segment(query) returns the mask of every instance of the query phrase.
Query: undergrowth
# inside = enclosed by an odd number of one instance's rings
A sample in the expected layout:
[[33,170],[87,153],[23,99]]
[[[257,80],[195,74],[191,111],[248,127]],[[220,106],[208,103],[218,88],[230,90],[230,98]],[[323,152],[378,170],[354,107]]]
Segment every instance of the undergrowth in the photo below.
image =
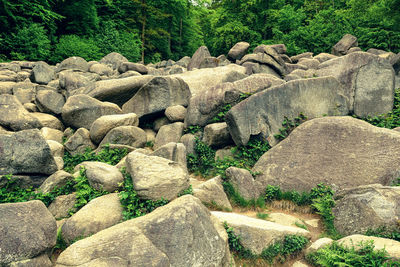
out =
[[388,229],[388,228],[384,226],[374,229],[370,229],[366,231],[365,235],[370,236],[374,236],[379,237],[392,239],[398,241],[400,241],[400,229],[396,230],[397,229]]
[[307,120],[307,117],[302,113],[300,113],[299,116],[294,118],[295,119],[290,119],[286,117],[285,117],[283,122],[282,124],[282,128],[279,129],[280,133],[273,136],[279,141],[281,141],[283,140],[298,126]]
[[345,266],[360,267],[371,266],[396,267],[400,266],[400,261],[392,261],[389,256],[387,252],[383,249],[379,250],[374,249],[374,245],[372,241],[370,242],[361,243],[351,247],[346,247],[336,242],[322,248],[313,253],[308,254],[306,257],[307,261],[314,266],[321,266],[328,267]]

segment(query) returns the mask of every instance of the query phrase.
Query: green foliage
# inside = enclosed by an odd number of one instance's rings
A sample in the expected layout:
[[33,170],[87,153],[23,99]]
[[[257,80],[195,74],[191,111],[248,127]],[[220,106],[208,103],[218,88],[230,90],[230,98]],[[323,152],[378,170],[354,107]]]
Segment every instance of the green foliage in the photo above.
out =
[[248,208],[252,207],[256,208],[257,207],[261,208],[265,208],[265,202],[262,196],[257,199],[253,199],[249,200],[244,199],[229,181],[226,180],[226,176],[224,175],[225,180],[222,183],[225,192],[229,198],[232,204],[242,207],[248,207]]
[[122,172],[125,178],[123,185],[123,190],[120,191],[119,195],[121,204],[124,210],[123,213],[123,220],[127,220],[142,216],[152,211],[158,207],[165,205],[169,202],[163,199],[157,201],[140,199],[135,190],[134,189],[132,179],[130,175],[123,168]]
[[120,160],[128,154],[128,149],[111,149],[107,144],[97,153],[88,149],[82,154],[78,154],[73,156],[66,151],[63,158],[64,160],[64,170],[68,172],[72,172],[77,165],[85,161],[97,161],[106,163],[111,165],[115,165],[120,162]]
[[65,241],[62,235],[61,226],[57,231],[57,235],[56,244],[53,249],[65,250],[68,246],[68,245]]
[[185,195],[189,195],[187,194],[193,195],[193,189],[191,184],[187,189],[181,191],[178,195],[178,197]]
[[265,220],[269,217],[269,214],[267,213],[263,213],[259,212],[256,214],[257,218]]
[[273,136],[280,141],[284,139],[299,125],[307,120],[307,117],[302,113],[300,113],[300,115],[292,120],[286,117],[285,116],[284,120],[282,124],[283,127],[279,129],[280,133]]
[[191,133],[189,134],[194,134],[203,130],[203,128],[201,126],[197,125],[191,125],[193,126],[188,126],[184,131],[185,134]]
[[95,60],[99,60],[103,55],[100,51],[100,49],[97,44],[96,40],[90,37],[84,38],[86,37],[82,37],[75,35],[65,35],[60,37],[58,43],[56,44],[54,52],[51,58],[51,62],[55,63],[60,62],[69,57],[74,56],[78,56],[83,58],[88,61]]
[[210,175],[215,163],[215,151],[208,146],[204,143],[198,138],[196,138],[195,141],[195,154],[188,154],[187,158],[187,162],[189,171],[194,172],[198,172],[202,174],[203,176],[207,176]]
[[229,227],[227,223],[225,221],[223,225],[228,235],[228,240],[229,246],[231,251],[237,254],[239,257],[244,258],[253,258],[256,256],[248,249],[244,248],[240,241],[240,237],[234,233],[234,232],[233,228]]
[[392,111],[386,114],[383,114],[378,116],[363,118],[359,119],[363,119],[373,125],[380,127],[392,129],[400,126],[400,88],[395,90],[394,101],[394,106]]
[[376,228],[378,229],[369,229],[365,234],[365,235],[370,236],[374,236],[379,237],[392,239],[398,241],[400,241],[400,230],[398,229],[388,229],[387,227],[383,226],[381,227]]
[[313,253],[307,255],[307,261],[316,266],[324,266],[328,267],[341,266],[357,266],[361,267],[366,266],[400,266],[400,261],[390,261],[388,254],[384,249],[380,250],[375,250],[373,242],[372,242],[361,243],[356,245],[349,248],[341,245],[335,242],[330,245],[324,247]]
[[47,31],[45,29],[42,25],[35,23],[31,24],[18,29],[16,33],[12,33],[8,45],[10,48],[10,55],[12,59],[21,60],[30,60],[34,61],[47,60],[50,54],[50,41],[47,35]]
[[303,229],[308,230],[307,226],[303,224],[296,221],[295,224],[296,226]]
[[228,104],[222,107],[220,112],[210,120],[210,123],[214,123],[223,122],[225,121],[225,116],[228,111],[232,108],[232,105],[230,104]]
[[153,148],[154,146],[154,142],[152,141],[147,141],[145,145],[145,147]]

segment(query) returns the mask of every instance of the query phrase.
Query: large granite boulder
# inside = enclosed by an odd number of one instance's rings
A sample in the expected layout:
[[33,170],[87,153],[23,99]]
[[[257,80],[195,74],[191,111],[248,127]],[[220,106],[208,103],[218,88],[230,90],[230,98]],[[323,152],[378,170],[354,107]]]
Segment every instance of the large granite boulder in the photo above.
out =
[[115,144],[126,145],[137,148],[144,147],[147,141],[147,136],[144,130],[138,127],[134,126],[119,126],[109,131],[101,142],[99,146],[102,146],[108,144]]
[[0,135],[0,175],[11,174],[25,174],[29,173],[36,174],[45,174],[50,175],[57,171],[57,166],[49,146],[46,141],[37,129],[33,129],[29,130],[24,130],[8,135]]
[[64,60],[58,65],[57,70],[59,72],[63,70],[70,70],[77,71],[86,72],[90,69],[89,68],[88,62],[84,59],[80,57],[74,56],[75,57],[70,57]]
[[141,87],[139,91],[127,102],[121,107],[125,114],[131,112],[136,114],[140,117],[158,112],[163,111],[170,106],[179,105],[187,106],[191,95],[188,85],[180,78],[166,77],[155,77],[148,82],[148,83]]
[[165,125],[160,128],[156,136],[154,143],[154,149],[157,149],[171,142],[173,142],[178,143],[183,134],[184,126],[185,125],[181,122],[176,122],[174,123]]
[[102,116],[107,115],[121,114],[122,112],[120,108],[115,104],[107,102],[102,102],[89,96],[85,95],[75,95],[70,97],[69,97],[62,109],[62,118],[64,123],[68,126],[79,128],[85,128],[89,130],[91,126],[94,121]]
[[316,73],[317,77],[326,76],[334,76],[342,85],[342,94],[346,96],[349,100],[349,110],[358,116],[362,117],[379,115],[391,111],[393,107],[395,74],[392,66],[387,60],[373,54],[362,52],[356,52],[345,56],[332,59],[320,64]]
[[232,60],[233,61],[239,60],[246,54],[248,49],[250,46],[250,44],[246,42],[238,42],[229,50],[228,55],[228,59]]
[[363,234],[370,229],[377,229],[383,227],[390,229],[396,229],[400,220],[400,187],[383,186],[379,184],[374,184],[372,185],[366,185],[344,190],[335,196],[336,200],[336,204],[332,211],[335,217],[334,222],[335,227],[340,233],[345,235],[356,234]]
[[65,100],[63,95],[53,90],[41,90],[37,92],[35,101],[36,105],[41,112],[43,112],[57,115],[60,114],[65,103]]
[[262,173],[256,176],[256,182],[260,183],[260,187],[264,188],[268,185],[278,185],[284,190],[308,191],[320,183],[331,185],[335,190],[344,188],[377,183],[389,185],[397,178],[400,171],[400,133],[387,129],[375,127],[366,122],[350,117],[326,117],[309,120],[298,127],[284,140],[263,155],[255,165],[251,171]]
[[232,207],[224,190],[220,175],[214,178],[200,184],[200,185],[193,187],[193,195],[198,198],[204,203],[224,210],[231,211]]
[[114,166],[101,162],[94,162],[86,161],[77,166],[83,166],[85,169],[85,173],[89,183],[91,187],[99,191],[113,192],[119,189],[124,180],[124,178],[122,174],[118,168]]
[[123,62],[128,62],[128,59],[122,55],[116,52],[112,52],[102,58],[99,62],[100,63],[105,64],[111,67],[116,71]]
[[57,230],[56,225],[56,221],[52,215],[41,201],[35,200],[22,203],[12,203],[0,204],[0,263],[1,266],[6,266],[12,262],[24,260],[36,257],[45,252],[49,252],[56,243]]
[[2,94],[4,95],[0,95],[0,125],[15,131],[18,131],[26,129],[38,128],[42,127],[42,126],[39,120],[31,115],[24,107],[19,100],[15,96],[7,94]]
[[189,177],[187,171],[179,163],[163,158],[155,156],[149,156],[136,152],[132,152],[128,154],[126,161],[127,170],[130,174],[132,178],[134,188],[139,196],[145,199],[159,200],[162,198],[169,200],[176,198],[179,193],[189,187]]
[[207,267],[218,266],[229,267],[231,262],[226,234],[220,226],[214,226],[210,213],[198,200],[192,196],[187,195],[180,198],[163,207],[159,208],[147,215],[121,223],[75,243],[62,252],[57,261],[56,266],[60,267],[67,266],[119,266],[123,267],[144,266],[164,266],[181,267],[202,266]]
[[341,93],[341,86],[335,78],[331,77],[321,77],[323,78],[301,79],[292,81],[276,86],[255,94],[235,106],[229,111],[225,117],[229,130],[234,141],[238,145],[246,145],[249,140],[251,135],[261,135],[274,145],[275,141],[274,135],[280,133],[279,131],[285,118],[293,119],[302,113],[309,118],[319,117],[323,115],[348,115],[347,100]]
[[205,58],[210,57],[211,57],[211,55],[207,47],[205,46],[200,46],[193,55],[187,67],[188,70],[190,71],[194,69],[195,68],[200,68],[201,63],[203,62]]
[[207,90],[205,90],[200,94],[193,96],[190,100],[185,121],[186,126],[197,125],[204,126],[227,105],[233,105],[239,102],[243,95],[250,95],[263,90],[267,88],[282,84],[284,81],[271,75],[265,74],[256,74],[234,82],[229,82],[214,86]]
[[54,68],[48,65],[47,63],[43,62],[37,62],[33,68],[32,70],[31,77],[32,81],[39,84],[48,84],[49,82],[55,78],[55,72]]
[[340,41],[333,46],[332,50],[332,54],[338,56],[342,56],[347,54],[350,48],[356,47],[358,46],[358,42],[356,37],[350,34],[345,34]]

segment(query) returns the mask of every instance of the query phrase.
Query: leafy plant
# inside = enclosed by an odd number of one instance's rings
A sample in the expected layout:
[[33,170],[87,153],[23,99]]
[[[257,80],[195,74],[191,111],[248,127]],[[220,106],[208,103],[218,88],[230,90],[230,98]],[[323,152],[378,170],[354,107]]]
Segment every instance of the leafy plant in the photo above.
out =
[[153,148],[154,146],[154,142],[152,141],[147,141],[145,145],[145,147]]
[[194,134],[203,130],[203,128],[201,126],[197,125],[190,125],[192,126],[188,126],[184,131],[185,134],[191,133],[189,134]]
[[328,267],[341,266],[360,266],[358,267],[367,266],[400,266],[400,261],[391,261],[389,256],[387,252],[383,249],[379,250],[374,249],[374,245],[372,241],[368,242],[361,243],[351,247],[346,247],[336,242],[322,248],[313,253],[307,255],[306,260],[315,266],[324,266]]
[[295,224],[296,226],[303,229],[308,230],[307,226],[303,224],[296,221]]
[[265,213],[258,212],[257,215],[256,213],[257,218],[265,220],[269,217],[269,214]]
[[400,241],[400,230],[392,229],[388,229],[388,228],[384,226],[373,229],[369,229],[365,234],[365,235],[370,236],[374,236],[379,237],[392,239],[398,241]]
[[230,104],[226,104],[226,105],[222,107],[220,112],[209,121],[210,123],[214,123],[223,122],[225,121],[225,116],[228,111],[232,108],[232,105]]
[[236,235],[234,232],[233,228],[229,227],[227,223],[225,221],[223,225],[228,235],[228,240],[229,246],[231,251],[235,253],[240,257],[245,258],[255,258],[256,256],[248,249],[244,248],[240,241],[240,236]]
[[280,133],[273,136],[279,141],[281,141],[284,139],[298,126],[302,123],[307,120],[307,117],[302,113],[300,113],[299,116],[294,118],[293,120],[286,117],[285,116],[284,120],[282,124],[283,127],[279,129]]
[[193,195],[193,191],[192,186],[191,184],[187,189],[181,191],[178,195],[178,197],[185,195],[189,195],[187,194]]

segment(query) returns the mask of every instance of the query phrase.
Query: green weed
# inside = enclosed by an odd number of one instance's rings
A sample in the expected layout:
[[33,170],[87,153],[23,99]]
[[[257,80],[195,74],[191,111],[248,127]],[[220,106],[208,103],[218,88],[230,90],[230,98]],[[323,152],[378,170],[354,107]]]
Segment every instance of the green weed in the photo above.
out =
[[399,230],[393,229],[388,229],[388,228],[384,226],[374,229],[370,229],[366,231],[365,235],[370,236],[374,236],[379,237],[392,239],[398,241],[400,241],[400,228]]
[[279,129],[280,133],[273,136],[279,141],[281,141],[284,139],[299,125],[307,120],[307,117],[302,113],[300,113],[299,116],[294,118],[293,120],[286,117],[285,117],[283,122],[282,125],[283,127]]
[[187,189],[181,191],[178,195],[178,197],[189,194],[192,195],[193,195],[193,189],[191,184]]
[[258,212],[257,215],[256,213],[257,218],[265,220],[269,217],[269,214],[265,213]]

